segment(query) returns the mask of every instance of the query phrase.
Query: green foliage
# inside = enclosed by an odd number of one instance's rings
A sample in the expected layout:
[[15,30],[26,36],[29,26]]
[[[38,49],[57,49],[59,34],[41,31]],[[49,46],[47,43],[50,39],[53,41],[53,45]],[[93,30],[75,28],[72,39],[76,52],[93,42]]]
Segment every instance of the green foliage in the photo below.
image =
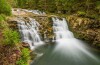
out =
[[0,22],[4,20],[2,16],[0,14]]
[[7,4],[6,0],[0,0],[0,14],[11,15],[11,8],[9,4]]
[[82,11],[78,11],[77,14],[81,16],[85,16],[86,14],[86,12]]
[[[23,8],[25,8],[32,6],[33,0],[32,1],[30,0],[17,0],[17,6]],[[31,8],[32,8],[33,7],[31,7]]]
[[14,8],[16,8],[17,4],[17,0],[7,0],[7,3]]
[[22,50],[22,55],[23,59],[27,60],[31,58],[28,56],[30,56],[29,52],[30,54],[29,49],[25,48]]
[[23,50],[22,48],[22,53],[21,58],[15,63],[18,65],[28,65],[28,61],[30,58],[30,53],[29,49],[25,48]]
[[94,4],[96,4],[96,9],[99,9],[100,11],[100,1],[98,1]]
[[4,44],[7,45],[13,46],[17,44],[18,43],[20,38],[19,39],[19,35],[18,32],[14,31],[10,29],[5,29],[3,32],[4,40]]
[[0,28],[4,27],[2,25],[2,21],[4,20],[2,16],[0,14]]
[[96,1],[96,5],[100,5],[100,1]]
[[0,16],[0,28],[3,28],[4,24],[3,23],[6,18],[6,16],[2,14]]
[[[92,17],[97,18],[99,18],[97,16],[99,13],[100,15],[100,1],[99,0],[8,0],[10,4],[10,1],[12,3],[14,1],[15,1],[14,4],[15,3],[17,7],[24,8],[32,9],[36,9],[48,12],[53,13],[68,14],[74,14],[75,13],[76,14],[77,13],[82,16],[83,16],[87,17],[85,16],[92,18],[90,17],[94,18]],[[94,15],[95,13],[96,15]]]
[[4,14],[0,14],[0,18],[1,20],[0,21],[5,20],[6,20],[6,16]]

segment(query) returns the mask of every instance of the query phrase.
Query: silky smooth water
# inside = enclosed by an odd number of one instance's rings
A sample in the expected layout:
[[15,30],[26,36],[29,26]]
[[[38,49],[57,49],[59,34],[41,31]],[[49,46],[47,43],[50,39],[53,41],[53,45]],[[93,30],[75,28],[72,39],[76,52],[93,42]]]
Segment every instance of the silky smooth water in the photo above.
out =
[[40,36],[38,30],[39,32],[39,28],[38,28],[40,25],[35,19],[31,18],[30,17],[28,22],[24,21],[23,17],[22,19],[20,19],[22,18],[18,19],[17,24],[18,22],[19,31],[21,35],[22,39],[22,42],[24,42],[28,44],[29,44],[31,50],[33,50],[37,47],[43,44],[44,44],[43,40],[42,42]]
[[61,53],[63,51],[61,50],[60,50],[56,52],[54,51],[56,46],[56,44],[54,45],[50,45],[46,47],[43,46],[42,48],[37,48],[39,49],[35,51],[38,51],[36,52],[43,53],[43,56],[42,56],[30,64],[33,65],[100,65],[100,52],[97,51],[89,47],[88,46],[87,50],[92,52],[90,53],[93,54],[96,58],[97,56],[98,60],[91,59],[91,57],[90,57],[84,53],[82,52],[81,52],[78,54],[80,58],[80,59],[76,56],[67,52],[70,52],[68,50],[64,51],[66,52],[66,55],[65,55]]
[[65,19],[63,18],[64,19],[59,19],[56,17],[51,19],[53,20],[53,31],[55,35],[55,40],[54,38],[55,44],[55,45],[50,46],[46,48],[46,50],[43,55],[44,56],[42,56],[36,61],[31,64],[32,65],[100,65],[100,59],[99,55],[93,54],[97,52],[93,52],[93,50],[91,50],[91,48],[86,45],[85,44],[85,43],[75,38],[74,37],[73,33],[70,31],[69,31],[67,23]]

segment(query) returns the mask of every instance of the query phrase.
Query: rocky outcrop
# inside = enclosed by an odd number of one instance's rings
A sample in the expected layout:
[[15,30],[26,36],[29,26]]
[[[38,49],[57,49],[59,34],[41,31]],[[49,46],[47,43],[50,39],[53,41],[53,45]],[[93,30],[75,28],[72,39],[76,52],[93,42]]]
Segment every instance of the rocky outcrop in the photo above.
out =
[[76,37],[80,39],[84,40],[90,43],[90,45],[100,48],[100,21],[95,20],[87,18],[83,18],[73,15],[69,16],[67,18],[69,25],[70,29],[74,32],[75,37]]
[[44,38],[41,38],[45,40],[43,41],[48,40],[53,38],[53,30],[51,17],[34,17],[38,22],[40,25],[39,29],[40,28],[39,30],[41,31],[39,31],[41,36]]

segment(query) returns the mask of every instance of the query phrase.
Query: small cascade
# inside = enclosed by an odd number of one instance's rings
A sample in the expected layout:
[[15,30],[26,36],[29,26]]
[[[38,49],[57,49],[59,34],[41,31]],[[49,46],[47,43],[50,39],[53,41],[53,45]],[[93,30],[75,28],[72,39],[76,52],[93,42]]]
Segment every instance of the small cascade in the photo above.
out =
[[56,40],[58,40],[64,38],[74,38],[73,34],[71,34],[73,33],[68,30],[68,25],[66,24],[66,20],[64,18],[61,20],[57,18],[52,18],[53,22],[53,29],[55,36]]
[[[100,65],[100,57],[98,55],[94,54],[93,49],[88,46],[84,44],[85,43],[75,38],[73,34],[69,29],[66,21],[64,18],[60,19],[56,17],[52,17],[53,23],[53,31],[55,35],[53,36],[55,36],[53,41],[54,41],[55,44],[53,45],[47,46],[46,48],[44,47],[39,49],[43,52],[43,55],[34,62],[34,60],[32,64],[31,62],[31,65]],[[37,51],[38,53],[38,50]]]
[[26,12],[30,12],[34,14],[41,15],[46,15],[46,13],[44,12],[42,12],[38,10],[30,10],[22,9]]
[[26,22],[22,19],[18,19],[18,20],[17,24],[18,22],[19,31],[21,35],[22,39],[22,42],[28,43],[30,47],[31,50],[35,49],[36,47],[42,45],[40,44],[44,44],[43,43],[40,38],[38,31],[39,31],[39,28],[38,28],[40,25],[35,19],[29,18],[29,22]]
[[[73,33],[70,31],[69,31],[67,23],[65,19],[64,18],[62,19],[56,18],[58,17],[54,17],[52,18],[53,22],[53,29],[55,36],[55,43],[57,43],[54,50],[54,53],[58,53],[59,54],[64,55],[64,56],[69,58],[72,57],[73,61],[73,62],[77,60],[75,59],[79,60],[80,63],[83,63],[87,65],[88,64],[89,65],[91,65],[87,63],[88,59],[87,61],[88,57],[87,59],[88,56],[90,60],[91,58],[91,62],[96,63],[97,63],[97,65],[99,64],[99,62],[97,58],[98,57],[96,57],[90,52],[86,49],[88,47],[82,44],[85,44],[81,41],[77,39],[75,39]],[[78,65],[78,63],[74,64],[77,65]]]

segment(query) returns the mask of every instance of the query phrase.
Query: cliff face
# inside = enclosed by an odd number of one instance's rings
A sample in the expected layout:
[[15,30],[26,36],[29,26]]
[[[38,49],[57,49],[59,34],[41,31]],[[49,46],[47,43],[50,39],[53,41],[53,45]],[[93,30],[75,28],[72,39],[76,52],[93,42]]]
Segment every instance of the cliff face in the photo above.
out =
[[74,32],[75,37],[86,41],[90,43],[90,45],[92,45],[96,47],[100,48],[100,21],[95,20],[87,18],[83,18],[73,15],[69,16],[67,18],[69,25],[70,29]]

